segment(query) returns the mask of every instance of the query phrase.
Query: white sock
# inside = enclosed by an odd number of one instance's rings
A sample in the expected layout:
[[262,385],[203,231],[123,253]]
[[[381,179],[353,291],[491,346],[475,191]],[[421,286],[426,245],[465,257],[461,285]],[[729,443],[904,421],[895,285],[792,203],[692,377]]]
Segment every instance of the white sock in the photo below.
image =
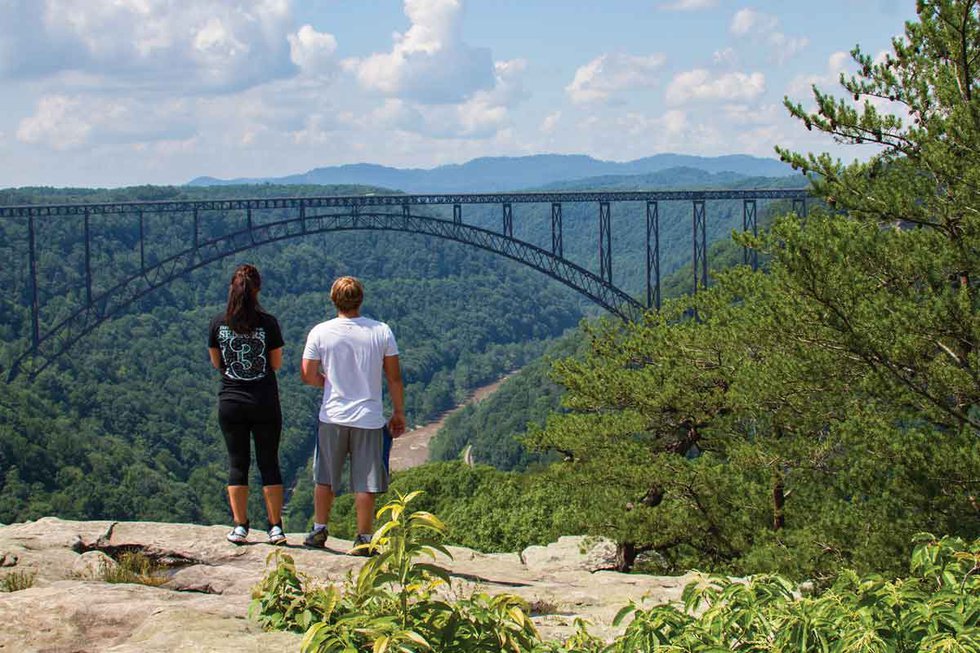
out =
[[314,532],[322,530],[326,528],[326,524],[318,523],[314,523]]

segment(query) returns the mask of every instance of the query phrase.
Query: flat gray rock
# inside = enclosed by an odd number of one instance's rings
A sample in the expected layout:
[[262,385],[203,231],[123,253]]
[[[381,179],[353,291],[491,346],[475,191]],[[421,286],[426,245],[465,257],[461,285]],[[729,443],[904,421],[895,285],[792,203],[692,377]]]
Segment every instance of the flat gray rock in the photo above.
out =
[[575,568],[591,572],[616,569],[617,560],[617,548],[613,541],[602,538],[591,538],[583,536],[561,536],[558,541],[544,546],[531,546],[524,549],[521,554],[521,558],[529,569],[546,570],[564,570]]
[[[5,560],[15,560],[17,572],[37,573],[33,588],[0,595],[0,651],[59,651],[168,652],[178,650],[223,651],[298,650],[301,636],[287,633],[267,633],[246,616],[252,589],[266,573],[266,559],[275,549],[291,554],[302,574],[329,582],[342,583],[349,572],[358,570],[365,559],[345,555],[353,543],[330,537],[325,551],[301,547],[303,534],[289,534],[289,545],[275,548],[264,543],[264,533],[253,533],[251,543],[239,547],[225,541],[227,527],[137,522],[79,522],[45,518],[37,521],[0,527],[0,548]],[[662,577],[589,570],[604,566],[616,548],[576,538],[561,538],[557,544],[527,549],[521,554],[487,554],[452,546],[453,560],[440,556],[438,562],[450,569],[456,590],[519,594],[533,606],[535,622],[543,637],[556,638],[573,634],[576,616],[592,621],[592,633],[609,638],[619,632],[610,625],[617,611],[630,600],[646,599],[650,604],[679,600],[682,589],[694,576]],[[104,583],[100,569],[126,551],[138,551],[169,566],[162,586]]]

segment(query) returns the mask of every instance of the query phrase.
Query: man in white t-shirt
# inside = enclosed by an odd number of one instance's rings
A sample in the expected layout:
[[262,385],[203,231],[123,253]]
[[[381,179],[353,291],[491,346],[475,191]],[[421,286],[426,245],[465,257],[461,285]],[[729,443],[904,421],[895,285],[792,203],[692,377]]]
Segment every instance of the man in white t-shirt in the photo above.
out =
[[403,387],[395,338],[387,324],[360,316],[360,309],[363,299],[363,285],[354,277],[340,277],[331,287],[331,298],[339,317],[318,324],[309,333],[303,355],[301,374],[304,383],[323,388],[317,442],[314,457],[314,528],[304,541],[304,545],[323,548],[327,538],[327,523],[346,457],[350,456],[350,479],[355,498],[358,532],[352,554],[367,554],[373,528],[375,495],[388,489],[388,474],[383,430],[386,424],[382,404],[382,375],[387,380],[393,411],[387,425],[392,437],[399,437],[405,430]]

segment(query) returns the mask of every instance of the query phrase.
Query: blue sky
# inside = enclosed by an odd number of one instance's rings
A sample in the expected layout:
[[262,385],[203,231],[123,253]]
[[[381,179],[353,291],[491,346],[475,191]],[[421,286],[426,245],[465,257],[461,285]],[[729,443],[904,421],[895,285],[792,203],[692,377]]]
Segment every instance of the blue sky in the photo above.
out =
[[914,15],[914,0],[825,0],[821,2],[713,0],[207,0],[0,0],[0,187],[31,185],[112,186],[181,183],[200,175],[227,177],[286,175],[321,166],[360,162],[426,168],[478,157],[543,153],[582,153],[609,160],[628,160],[664,152],[710,155],[740,153],[771,156],[775,143],[801,150],[828,150],[847,159],[867,155],[802,130],[780,106],[784,96],[806,101],[813,83],[832,90],[839,73],[849,69],[848,51],[856,44],[876,56]]

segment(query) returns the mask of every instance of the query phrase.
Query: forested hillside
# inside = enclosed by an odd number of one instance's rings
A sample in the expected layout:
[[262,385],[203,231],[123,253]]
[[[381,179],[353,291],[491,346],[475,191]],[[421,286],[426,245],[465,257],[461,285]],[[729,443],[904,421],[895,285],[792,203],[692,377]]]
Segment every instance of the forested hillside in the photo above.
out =
[[[311,453],[317,391],[299,385],[297,367],[307,330],[331,314],[327,292],[334,276],[350,273],[365,279],[368,293],[364,313],[390,322],[402,348],[409,421],[417,424],[450,407],[470,389],[539,356],[546,341],[578,322],[578,302],[561,286],[505,260],[455,244],[401,234],[346,234],[316,237],[261,247],[194,273],[150,294],[128,313],[99,327],[31,384],[24,376],[5,388],[0,405],[0,523],[54,514],[68,517],[173,520],[219,523],[226,521],[224,451],[214,410],[218,378],[206,360],[206,330],[209,319],[223,308],[230,271],[241,261],[255,262],[265,277],[260,301],[281,320],[286,341],[285,362],[279,377],[285,417],[282,458],[287,483],[292,484]],[[41,223],[42,274],[49,292],[63,292],[66,300],[52,310],[66,311],[80,294],[80,231],[77,224]],[[4,203],[153,199],[215,196],[216,190],[139,188],[114,191],[51,191],[44,189],[6,191],[0,199]],[[3,361],[24,344],[26,318],[24,253],[12,251],[18,224],[2,223],[5,273],[22,298],[2,314]],[[119,260],[107,259],[108,243],[135,240],[132,223],[92,220],[98,235],[92,256],[97,278]],[[221,196],[351,193],[377,189],[256,187],[221,189]],[[154,246],[165,252],[180,236],[181,224],[152,223]]]
[[[588,344],[587,334],[576,328],[551,345],[542,358],[536,360],[505,381],[493,395],[476,405],[469,406],[449,418],[430,444],[430,460],[457,460],[468,446],[474,461],[506,471],[522,471],[533,465],[555,460],[556,453],[528,451],[523,440],[529,425],[542,425],[549,414],[560,409],[563,390],[551,377],[552,367],[555,361],[586,351]],[[709,246],[710,274],[742,264],[744,248],[730,238],[716,241]],[[675,299],[689,292],[692,282],[692,271],[689,263],[665,277],[661,285],[664,299]],[[773,202],[759,217],[759,228],[764,230],[770,227],[776,216],[790,209],[786,202]],[[758,263],[764,269],[768,262],[764,255]]]
[[[409,421],[417,424],[450,407],[475,386],[536,360],[549,340],[576,324],[583,312],[599,312],[559,284],[508,261],[457,244],[404,234],[348,233],[315,236],[257,248],[194,273],[150,294],[120,317],[102,325],[32,383],[21,377],[0,398],[0,522],[51,514],[80,518],[106,517],[225,522],[223,447],[213,413],[217,376],[208,366],[203,344],[207,320],[222,308],[230,271],[243,260],[257,264],[264,274],[262,302],[281,319],[287,344],[281,384],[286,421],[282,449],[283,468],[289,486],[303,480],[312,445],[316,392],[297,383],[296,366],[307,330],[329,314],[326,292],[334,276],[354,273],[369,284],[365,313],[390,322],[399,339],[405,375]],[[15,189],[0,191],[0,204],[16,204],[379,193],[378,187],[261,186],[215,188]],[[41,320],[49,325],[69,314],[82,295],[84,254],[80,219],[38,220],[39,268],[46,300]],[[4,336],[0,359],[5,367],[28,344],[29,304],[23,224],[4,220],[0,250],[6,287],[0,329]],[[138,270],[138,237],[132,219],[93,216],[95,292],[115,282],[111,270]],[[642,204],[614,205],[613,224],[616,281],[639,294],[643,290]],[[482,430],[488,445],[475,448],[478,459],[519,469],[536,459],[489,425],[515,432],[523,430],[525,414],[511,407],[508,413],[484,414]],[[565,252],[575,261],[595,266],[596,217],[593,206],[572,204],[565,206]],[[663,270],[675,269],[689,257],[690,207],[665,205],[662,211]],[[187,236],[186,217],[147,216],[147,260],[152,263],[179,249]],[[515,205],[515,235],[550,247],[550,205]],[[709,239],[723,238],[741,221],[741,207],[734,203],[710,203]],[[680,169],[645,180],[653,187],[668,187],[674,182],[709,188],[733,179]],[[205,239],[224,232],[243,221],[241,213],[211,217],[200,226]],[[464,221],[498,230],[500,218],[490,207],[465,207]],[[306,496],[298,496],[289,514],[304,528]],[[535,399],[536,419],[554,402]],[[505,444],[502,452],[490,453],[489,441]],[[444,447],[440,456],[454,457],[456,445]],[[432,208],[432,215],[448,217],[443,208]]]
[[[676,299],[640,323],[588,327],[586,350],[559,361],[551,376],[563,389],[562,409],[530,429],[525,441],[531,450],[560,454],[560,460],[532,477],[566,500],[557,511],[565,523],[617,541],[622,570],[646,560],[671,570],[706,568],[739,575],[772,572],[828,584],[843,568],[900,577],[913,544],[945,535],[976,541],[980,528],[977,481],[980,476],[980,328],[978,190],[978,78],[974,69],[980,16],[975,2],[919,2],[919,22],[910,22],[890,53],[872,55],[854,49],[854,77],[842,77],[840,98],[815,88],[812,106],[786,101],[786,108],[807,129],[875,152],[868,160],[846,164],[827,154],[802,154],[781,148],[780,155],[810,180],[818,202],[807,217],[779,215],[764,234],[736,238],[764,256],[764,273],[742,266],[717,272],[708,290]],[[946,629],[930,611],[931,647],[968,650],[975,638],[976,619],[970,616]],[[810,640],[812,620],[793,634],[792,648],[848,648],[843,640]],[[854,651],[887,645],[879,638],[881,616],[866,640],[854,640]],[[632,628],[674,629],[661,615],[646,622],[638,614]],[[774,595],[765,591],[745,598],[750,609],[768,604]],[[896,609],[894,592],[863,603]],[[679,644],[706,651],[714,645],[700,637]],[[676,643],[659,630],[644,642]],[[812,604],[805,599],[793,603],[796,610]],[[870,580],[861,587],[880,587],[881,580]],[[765,650],[782,646],[764,638]],[[976,569],[974,555],[960,556]]]

